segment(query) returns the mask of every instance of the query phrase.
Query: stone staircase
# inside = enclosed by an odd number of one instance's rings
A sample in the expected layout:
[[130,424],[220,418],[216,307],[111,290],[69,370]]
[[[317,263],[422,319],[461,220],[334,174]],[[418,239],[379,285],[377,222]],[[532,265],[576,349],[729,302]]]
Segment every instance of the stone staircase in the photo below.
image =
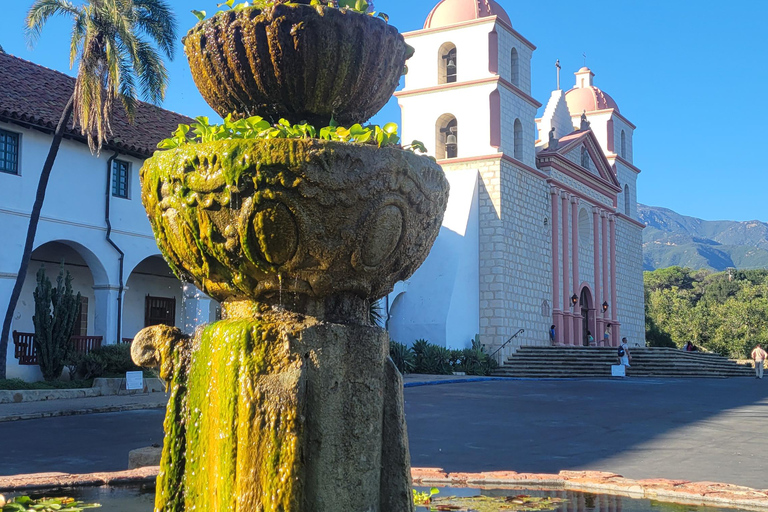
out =
[[[597,377],[611,377],[611,365],[618,364],[617,347],[544,347],[530,346],[519,348],[516,353],[508,357],[492,375],[506,377],[551,378]],[[632,355],[632,366],[627,371],[627,375],[631,377],[727,378],[732,377],[754,377],[754,370],[749,364],[741,364],[716,354],[696,352],[692,353],[670,348],[636,348],[629,349]]]

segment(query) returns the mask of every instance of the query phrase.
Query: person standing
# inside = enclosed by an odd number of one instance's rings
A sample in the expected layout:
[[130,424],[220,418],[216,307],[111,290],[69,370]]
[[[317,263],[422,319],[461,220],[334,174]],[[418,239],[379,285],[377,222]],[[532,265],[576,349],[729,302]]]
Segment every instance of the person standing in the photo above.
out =
[[604,335],[604,346],[610,346],[611,325],[612,324],[608,323],[605,328]]
[[763,379],[763,367],[766,357],[768,357],[768,353],[762,348],[760,344],[757,344],[754,350],[752,351],[751,356],[754,361],[755,365],[756,379]]
[[620,360],[620,364],[628,368],[630,367],[631,355],[629,349],[628,343],[626,337],[624,337],[621,344],[618,349],[618,355]]
[[549,332],[550,340],[553,345],[555,344],[556,338],[556,327],[555,325],[551,325]]

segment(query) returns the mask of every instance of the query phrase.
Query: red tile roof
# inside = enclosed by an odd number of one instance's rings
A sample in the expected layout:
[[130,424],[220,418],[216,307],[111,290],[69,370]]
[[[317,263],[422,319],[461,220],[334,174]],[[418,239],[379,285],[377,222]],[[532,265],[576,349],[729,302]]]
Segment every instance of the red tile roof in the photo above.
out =
[[[10,55],[0,53],[0,121],[8,122],[52,133],[58,123],[62,112],[74,88],[75,79],[67,75]],[[103,149],[115,150],[141,158],[148,158],[156,149],[157,143],[171,134],[180,123],[190,123],[192,119],[141,101],[137,107],[133,124],[129,122],[119,102],[115,105],[112,123],[112,133]],[[79,133],[79,128],[73,129],[70,121],[67,127],[66,137],[85,143],[85,138]]]

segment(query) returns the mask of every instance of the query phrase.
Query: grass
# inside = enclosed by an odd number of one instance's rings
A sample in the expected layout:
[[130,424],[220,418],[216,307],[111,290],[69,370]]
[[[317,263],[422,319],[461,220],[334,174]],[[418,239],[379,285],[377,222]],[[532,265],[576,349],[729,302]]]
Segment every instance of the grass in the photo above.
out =
[[0,390],[34,390],[57,389],[70,389],[91,388],[93,383],[93,379],[85,380],[75,380],[71,381],[67,380],[48,382],[26,382],[20,379],[0,379]]

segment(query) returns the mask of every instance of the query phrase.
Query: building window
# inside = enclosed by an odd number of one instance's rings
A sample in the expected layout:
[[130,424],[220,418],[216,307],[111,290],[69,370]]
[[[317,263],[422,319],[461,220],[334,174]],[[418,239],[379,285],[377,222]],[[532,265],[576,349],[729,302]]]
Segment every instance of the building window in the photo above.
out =
[[625,214],[630,217],[630,193],[628,185],[625,185],[624,190],[624,206]]
[[623,131],[622,129],[620,137],[621,151],[621,156],[622,158],[626,158],[626,137],[624,129]]
[[519,58],[517,50],[514,47],[511,52],[511,83],[518,87],[520,86],[519,69]]
[[145,327],[162,324],[171,326],[175,326],[175,310],[176,298],[154,297],[148,295],[145,299]]
[[523,130],[522,125],[519,119],[516,119],[514,123],[514,150],[513,154],[515,159],[522,160],[523,156]]
[[457,51],[455,46],[451,43],[445,43],[440,47],[439,54],[440,58],[438,63],[439,71],[438,84],[453,83],[457,82]]
[[585,168],[585,169],[589,169],[590,167],[590,160],[588,151],[586,147],[587,146],[582,146],[581,149],[581,166]]
[[112,167],[112,195],[115,197],[124,198],[128,198],[130,164],[127,162],[119,160],[114,160]]
[[4,130],[0,130],[0,172],[4,172],[14,174],[18,174],[19,150],[19,134],[10,132]]

